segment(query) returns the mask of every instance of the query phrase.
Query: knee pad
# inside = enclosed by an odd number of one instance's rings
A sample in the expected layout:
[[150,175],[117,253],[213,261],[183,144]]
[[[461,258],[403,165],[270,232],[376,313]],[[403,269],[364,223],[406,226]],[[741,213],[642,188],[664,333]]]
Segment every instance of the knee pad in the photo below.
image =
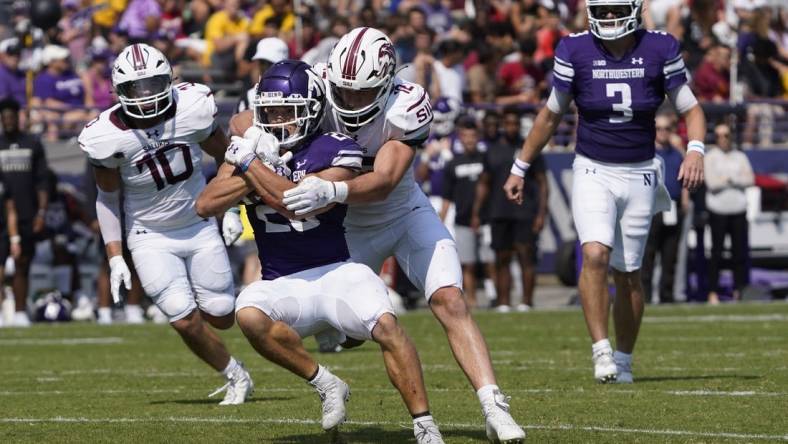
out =
[[196,309],[197,305],[191,293],[188,288],[183,288],[174,287],[174,288],[165,290],[162,294],[155,298],[154,301],[159,309],[168,317],[170,323],[182,319]]
[[200,298],[199,305],[199,309],[210,315],[216,317],[221,317],[233,312],[235,307],[235,299],[231,293],[223,293],[221,294],[214,294],[210,296],[204,296]]

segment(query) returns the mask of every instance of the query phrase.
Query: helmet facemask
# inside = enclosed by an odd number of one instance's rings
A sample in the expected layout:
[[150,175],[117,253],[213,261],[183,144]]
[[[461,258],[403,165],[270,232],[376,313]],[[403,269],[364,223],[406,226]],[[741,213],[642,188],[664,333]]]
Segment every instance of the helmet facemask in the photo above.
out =
[[155,76],[125,82],[116,86],[116,92],[125,113],[131,117],[141,119],[147,119],[163,115],[173,104],[171,76],[167,75],[157,75]]
[[593,35],[603,40],[615,40],[625,36],[633,32],[639,27],[641,19],[640,16],[642,2],[635,0],[588,0],[586,4],[590,30]]
[[281,148],[292,149],[300,142],[315,131],[319,126],[322,115],[320,102],[314,98],[305,98],[297,96],[284,97],[280,91],[260,92],[253,102],[254,125],[273,135],[279,142]]

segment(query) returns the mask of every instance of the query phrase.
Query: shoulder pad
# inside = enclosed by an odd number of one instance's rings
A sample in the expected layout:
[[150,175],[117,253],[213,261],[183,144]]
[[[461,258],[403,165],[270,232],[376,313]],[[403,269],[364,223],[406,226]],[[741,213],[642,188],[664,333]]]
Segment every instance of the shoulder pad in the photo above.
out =
[[99,116],[87,123],[81,132],[78,138],[78,143],[81,150],[87,154],[89,158],[97,160],[102,160],[110,158],[116,153],[118,145],[110,141],[117,141],[118,137],[118,133],[123,131],[111,122],[111,115],[121,105],[117,105],[103,112]]
[[187,118],[191,119],[195,129],[200,130],[212,126],[218,110],[212,91],[205,85],[197,83],[188,83],[184,82],[174,86],[177,106],[177,113]]
[[387,123],[392,127],[394,140],[412,140],[417,134],[420,139],[428,133],[433,117],[429,96],[426,90],[417,84],[395,78],[395,82],[385,111]]

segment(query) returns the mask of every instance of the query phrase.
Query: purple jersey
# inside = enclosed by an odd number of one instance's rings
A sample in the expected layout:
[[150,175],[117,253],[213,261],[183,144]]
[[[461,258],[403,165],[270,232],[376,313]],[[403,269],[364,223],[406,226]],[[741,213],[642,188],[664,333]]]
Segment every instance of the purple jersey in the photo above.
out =
[[601,41],[587,32],[564,37],[556,48],[553,83],[556,90],[572,95],[579,110],[579,122],[577,133],[576,152],[594,160],[615,163],[632,163],[652,159],[655,154],[655,114],[665,98],[666,91],[672,90],[687,82],[685,66],[679,51],[679,44],[674,37],[664,32],[637,30],[634,34],[636,42],[632,49],[619,59],[612,57],[602,45]]
[[[347,209],[346,205],[336,205],[328,211],[317,216],[299,220],[290,220],[263,203],[245,206],[254,233],[263,272],[262,280],[271,280],[315,267],[348,260],[349,256],[348,248],[345,240],[343,223]],[[298,184],[305,176],[333,167],[344,167],[358,171],[361,169],[362,151],[358,144],[351,138],[337,133],[326,133],[314,137],[306,141],[301,149],[296,152],[287,166],[293,171],[289,179]]]

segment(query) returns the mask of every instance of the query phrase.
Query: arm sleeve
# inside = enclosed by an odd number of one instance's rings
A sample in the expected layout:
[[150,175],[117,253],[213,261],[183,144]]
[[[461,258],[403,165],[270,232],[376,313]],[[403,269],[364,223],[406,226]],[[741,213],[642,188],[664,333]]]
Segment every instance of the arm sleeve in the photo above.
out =
[[120,191],[106,192],[97,187],[96,213],[100,228],[105,244],[115,241],[122,241],[121,233],[120,212]]
[[563,115],[568,109],[571,102],[573,98],[571,93],[565,92],[553,87],[551,91],[550,95],[547,101],[547,106],[550,111],[556,114]]
[[557,90],[571,95],[573,81],[575,75],[574,68],[572,64],[570,54],[567,43],[567,38],[563,38],[559,43],[555,52],[553,72],[553,87]]
[[667,40],[665,61],[663,65],[664,87],[665,91],[671,91],[687,83],[687,78],[686,67],[680,52],[680,47],[678,42],[673,36],[666,36]]
[[675,109],[682,115],[698,104],[697,99],[688,85],[685,83],[674,89],[668,91],[668,96]]

